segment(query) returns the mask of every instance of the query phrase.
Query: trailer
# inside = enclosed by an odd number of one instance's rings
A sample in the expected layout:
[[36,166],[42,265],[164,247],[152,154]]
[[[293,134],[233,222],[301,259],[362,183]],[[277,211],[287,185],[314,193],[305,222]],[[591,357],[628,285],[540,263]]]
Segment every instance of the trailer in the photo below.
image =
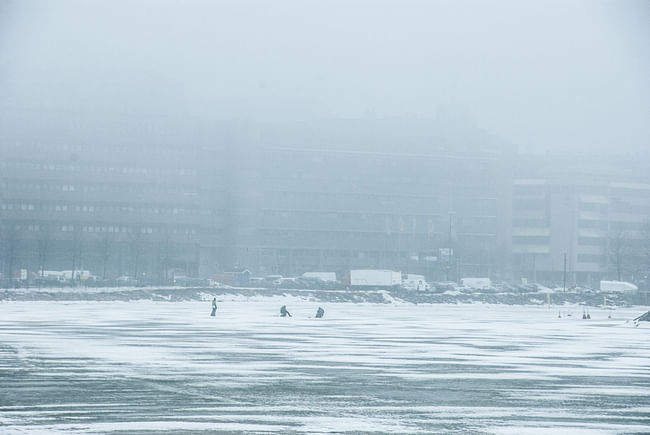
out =
[[350,285],[353,287],[362,287],[387,288],[400,286],[402,282],[402,275],[400,271],[384,270],[369,270],[362,269],[358,270],[350,270]]

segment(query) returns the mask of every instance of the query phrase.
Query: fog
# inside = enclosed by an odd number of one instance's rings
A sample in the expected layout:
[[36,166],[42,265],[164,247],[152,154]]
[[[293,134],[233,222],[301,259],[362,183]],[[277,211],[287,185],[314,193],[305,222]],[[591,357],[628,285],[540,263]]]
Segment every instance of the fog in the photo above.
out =
[[650,0],[385,1],[309,0],[0,0],[0,429],[7,434],[176,432],[181,431],[256,433],[641,433],[648,423],[650,295]]
[[460,105],[479,127],[526,152],[580,152],[646,154],[650,146],[650,4],[646,1],[462,1],[458,2],[322,1],[134,1],[1,1],[0,6],[0,103],[3,111],[22,109],[70,110],[96,114],[119,112],[133,116],[168,115],[193,118],[291,123],[328,119],[388,118],[437,119],[440,106]]
[[646,287],[650,281],[650,255],[644,250],[650,233],[650,19],[648,1],[437,1],[76,1],[4,1],[0,3],[0,212],[3,275],[7,285],[20,274],[85,270],[108,283],[120,278],[153,284],[176,282],[174,274],[203,280],[234,269],[249,269],[255,278],[277,274],[294,278],[309,271],[334,272],[341,281],[353,270],[388,269],[442,281],[481,277],[518,283],[528,279],[554,287],[568,283],[594,287],[602,279],[625,279]]

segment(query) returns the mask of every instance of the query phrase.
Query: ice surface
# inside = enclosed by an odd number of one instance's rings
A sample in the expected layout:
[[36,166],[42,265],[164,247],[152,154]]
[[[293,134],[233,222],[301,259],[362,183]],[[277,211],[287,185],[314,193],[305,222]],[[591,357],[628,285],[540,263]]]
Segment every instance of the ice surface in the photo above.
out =
[[[592,320],[583,320],[578,316],[558,318],[556,310],[538,306],[335,303],[312,302],[297,297],[221,298],[216,318],[211,318],[209,302],[110,301],[78,302],[0,302],[0,434],[164,432],[319,433],[361,432],[370,433],[601,434],[647,432],[650,424],[650,329],[631,327],[628,321],[646,309],[617,309],[608,320],[609,311],[591,309]],[[279,318],[279,307],[286,303],[294,317]],[[324,319],[313,318],[318,305],[325,309]]]

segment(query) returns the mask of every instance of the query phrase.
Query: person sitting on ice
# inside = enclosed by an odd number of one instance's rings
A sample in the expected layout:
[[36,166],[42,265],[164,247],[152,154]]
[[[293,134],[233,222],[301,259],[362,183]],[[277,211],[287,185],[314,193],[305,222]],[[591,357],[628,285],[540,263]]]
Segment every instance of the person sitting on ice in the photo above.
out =
[[281,317],[285,317],[287,316],[292,317],[292,316],[288,311],[286,307],[286,305],[283,305],[280,310],[281,316]]
[[215,316],[216,314],[217,307],[216,298],[213,298],[212,305],[212,307],[211,316]]
[[316,318],[322,318],[324,314],[324,310],[320,307],[319,307],[316,313]]

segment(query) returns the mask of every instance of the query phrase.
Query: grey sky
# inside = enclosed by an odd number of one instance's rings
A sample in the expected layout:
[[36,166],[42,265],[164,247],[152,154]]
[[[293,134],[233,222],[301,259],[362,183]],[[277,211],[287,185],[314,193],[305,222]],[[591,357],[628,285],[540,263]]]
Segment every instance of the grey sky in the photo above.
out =
[[[8,106],[71,104],[87,108],[126,104],[144,108],[166,106],[192,111],[207,108],[227,117],[228,107],[272,106],[281,101],[280,119],[320,117],[360,117],[371,111],[379,117],[413,116],[434,118],[437,105],[452,103],[466,104],[481,127],[529,150],[552,150],[648,152],[650,142],[650,1],[442,1],[432,2],[371,1],[76,1],[42,2],[3,0],[0,5],[0,95]],[[278,111],[243,111],[251,116],[278,118]]]

